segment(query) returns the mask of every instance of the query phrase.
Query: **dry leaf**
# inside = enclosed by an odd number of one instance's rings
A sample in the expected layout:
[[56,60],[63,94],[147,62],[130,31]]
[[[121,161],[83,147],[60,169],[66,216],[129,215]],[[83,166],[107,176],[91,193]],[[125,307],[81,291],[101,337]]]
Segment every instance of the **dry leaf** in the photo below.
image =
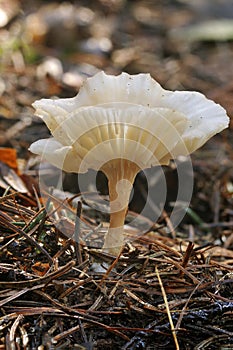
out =
[[17,156],[16,151],[14,148],[5,148],[1,147],[0,150],[0,161],[6,164],[11,168],[17,172],[18,172],[17,160]]
[[50,267],[48,263],[36,262],[31,268],[34,273],[39,276],[44,276],[49,269],[49,267]]
[[25,185],[22,180],[13,169],[3,162],[0,161],[0,186],[4,188],[6,188],[9,186],[10,186],[15,190],[22,193],[27,193],[28,191]]

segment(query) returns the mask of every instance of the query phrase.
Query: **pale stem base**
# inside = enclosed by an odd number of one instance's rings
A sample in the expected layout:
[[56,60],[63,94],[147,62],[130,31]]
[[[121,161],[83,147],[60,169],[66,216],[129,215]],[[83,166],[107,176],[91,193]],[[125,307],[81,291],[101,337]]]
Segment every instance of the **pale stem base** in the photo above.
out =
[[100,169],[104,172],[108,179],[109,194],[110,206],[110,222],[108,231],[106,235],[104,244],[103,248],[105,251],[117,256],[120,252],[124,243],[124,227],[125,217],[127,213],[129,200],[134,181],[136,176],[140,169],[136,164],[128,160],[122,159],[117,159],[109,161]]

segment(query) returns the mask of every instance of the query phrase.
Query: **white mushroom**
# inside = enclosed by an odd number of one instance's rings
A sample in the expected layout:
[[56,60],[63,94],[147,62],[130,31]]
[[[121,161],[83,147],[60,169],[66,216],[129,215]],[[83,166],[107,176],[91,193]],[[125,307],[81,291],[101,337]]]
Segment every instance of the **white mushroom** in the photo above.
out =
[[30,150],[63,170],[68,172],[85,173],[89,169],[102,170],[108,179],[110,206],[110,223],[104,244],[104,249],[113,254],[117,255],[121,249],[124,242],[124,233],[123,228],[131,190],[136,176],[139,171],[157,165],[167,165],[171,159],[174,159],[180,155],[188,155],[203,145],[208,139],[228,126],[229,120],[224,109],[198,92],[166,91],[148,74],[131,75],[124,73],[118,76],[111,76],[101,72],[86,80],[76,97],[64,99],[42,99],[32,104],[36,110],[35,114],[42,118],[52,133],[52,138],[37,141],[31,145]]

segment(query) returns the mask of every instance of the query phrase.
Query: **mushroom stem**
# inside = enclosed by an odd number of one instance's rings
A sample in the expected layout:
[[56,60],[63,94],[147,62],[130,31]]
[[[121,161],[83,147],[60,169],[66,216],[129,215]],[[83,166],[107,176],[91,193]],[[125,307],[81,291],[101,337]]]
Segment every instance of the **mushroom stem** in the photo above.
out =
[[124,243],[124,227],[125,217],[128,209],[128,205],[131,192],[135,178],[140,169],[136,164],[128,160],[122,159],[114,159],[105,164],[101,169],[104,173],[108,179],[109,196],[110,204],[110,223],[108,231],[106,235],[104,244],[103,249],[108,252],[114,255],[118,255],[119,254]]

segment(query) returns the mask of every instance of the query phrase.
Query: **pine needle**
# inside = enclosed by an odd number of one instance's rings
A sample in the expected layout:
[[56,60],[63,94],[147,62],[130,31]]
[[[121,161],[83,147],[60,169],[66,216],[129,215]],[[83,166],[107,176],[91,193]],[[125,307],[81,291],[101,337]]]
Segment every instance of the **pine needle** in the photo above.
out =
[[159,283],[162,293],[166,308],[169,321],[171,328],[172,333],[174,340],[174,342],[176,346],[176,350],[178,350],[180,349],[176,334],[176,333],[173,322],[170,311],[166,294],[165,290],[163,286],[162,280],[161,280],[157,266],[156,267],[156,273]]

